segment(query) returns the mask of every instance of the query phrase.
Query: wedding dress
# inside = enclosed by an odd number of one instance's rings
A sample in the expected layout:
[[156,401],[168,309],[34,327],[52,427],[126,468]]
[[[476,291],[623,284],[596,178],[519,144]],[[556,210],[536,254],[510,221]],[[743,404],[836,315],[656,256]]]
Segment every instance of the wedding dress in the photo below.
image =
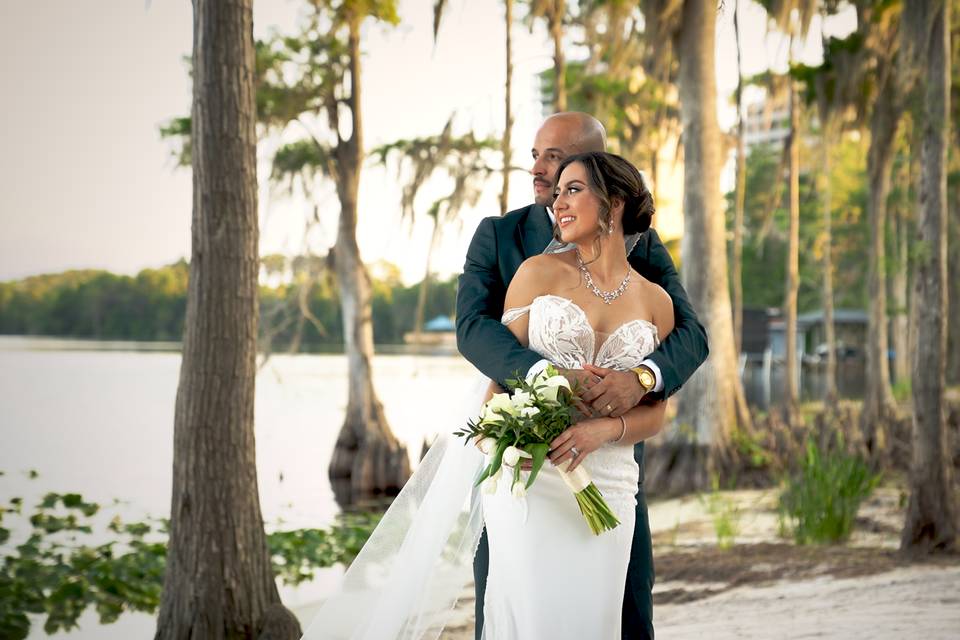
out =
[[[479,450],[450,434],[478,415],[488,380],[479,375],[475,387],[465,394],[461,416],[430,417],[450,421],[450,430],[433,445],[347,571],[339,591],[325,601],[304,635],[305,640],[361,640],[438,639],[472,576],[473,559],[484,524],[488,532],[490,561],[485,601],[484,640],[552,639],[619,639],[622,602],[633,534],[639,471],[630,445],[607,444],[589,455],[582,462],[621,524],[595,537],[579,511],[576,500],[548,461],[524,499],[514,499],[505,480],[500,482],[496,494],[482,496],[473,483],[486,462]],[[561,368],[581,368],[586,363],[621,370],[637,367],[659,344],[655,325],[641,318],[629,321],[605,336],[594,331],[584,311],[570,299],[544,294],[522,308],[506,310],[502,322],[509,323],[529,312],[529,347]],[[552,243],[545,252],[560,252],[571,247]],[[631,236],[626,245],[628,254],[637,238]],[[429,390],[425,390],[424,401],[429,404]]]
[[[582,463],[621,524],[597,536],[591,532],[572,495],[556,468],[546,463],[524,500],[512,497],[509,482],[501,481],[495,494],[483,496],[483,512],[489,544],[489,572],[484,602],[485,640],[508,640],[522,638],[619,639],[623,596],[633,536],[639,471],[631,444],[608,444],[589,454]],[[580,369],[587,363],[620,371],[636,367],[657,347],[656,326],[645,320],[631,320],[604,337],[594,332],[583,310],[572,301],[552,294],[536,297],[529,306],[505,311],[504,325],[529,312],[529,347],[561,368]]]

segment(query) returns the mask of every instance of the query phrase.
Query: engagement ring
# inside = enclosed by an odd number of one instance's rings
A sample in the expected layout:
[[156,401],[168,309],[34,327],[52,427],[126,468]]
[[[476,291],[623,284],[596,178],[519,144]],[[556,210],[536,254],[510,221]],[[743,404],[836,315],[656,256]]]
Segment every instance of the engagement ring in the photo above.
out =
[[574,446],[572,446],[570,450],[575,458],[579,456],[580,454],[579,450]]

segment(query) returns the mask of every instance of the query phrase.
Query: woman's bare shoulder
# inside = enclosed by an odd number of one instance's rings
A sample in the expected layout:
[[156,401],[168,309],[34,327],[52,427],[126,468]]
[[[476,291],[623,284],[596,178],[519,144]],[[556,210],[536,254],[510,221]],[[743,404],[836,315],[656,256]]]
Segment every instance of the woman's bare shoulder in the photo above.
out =
[[527,258],[520,266],[515,277],[535,278],[539,280],[563,275],[576,270],[570,259],[564,253],[558,254],[540,254]]

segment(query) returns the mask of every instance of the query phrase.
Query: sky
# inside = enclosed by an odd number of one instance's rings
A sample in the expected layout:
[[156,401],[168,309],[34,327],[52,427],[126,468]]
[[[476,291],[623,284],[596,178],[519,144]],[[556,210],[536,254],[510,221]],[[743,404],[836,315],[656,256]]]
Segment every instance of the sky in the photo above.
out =
[[[171,142],[160,139],[159,127],[171,118],[189,114],[191,97],[185,61],[192,47],[192,5],[182,0],[5,0],[0,3],[0,74],[6,84],[0,107],[0,136],[5,152],[0,155],[0,281],[79,268],[97,268],[128,274],[190,257],[191,173],[173,163]],[[450,0],[436,45],[432,33],[432,0],[400,0],[401,25],[394,28],[370,22],[363,27],[363,113],[367,148],[402,138],[438,134],[453,113],[456,133],[498,136],[503,123],[504,33],[502,5],[494,0]],[[358,235],[365,262],[387,261],[399,265],[406,283],[421,279],[430,230],[425,222],[412,226],[400,219],[400,188],[395,169],[367,168],[362,173]],[[261,254],[302,252],[305,241],[312,251],[323,254],[334,241],[338,204],[331,184],[317,191],[320,225],[304,240],[304,226],[314,204],[270,187],[266,179],[273,140],[259,148]],[[531,31],[518,22],[514,27],[513,150],[516,165],[528,164],[531,143],[542,116],[536,74],[552,66],[552,46],[542,25]],[[478,205],[461,213],[462,225],[446,232],[433,265],[443,276],[459,272],[473,230],[483,217],[497,214],[500,178],[491,178]],[[783,37],[766,35],[764,12],[756,5],[746,2],[742,10],[745,74],[786,66],[786,45]],[[727,129],[736,118],[728,98],[736,84],[736,54],[730,3],[718,20],[717,61],[720,124]],[[292,31],[304,0],[254,0],[254,37],[265,38],[274,30]],[[511,177],[510,208],[522,207],[533,199],[529,175],[518,172]],[[800,58],[809,63],[819,61],[820,24],[816,20]],[[673,212],[653,221],[660,228],[679,228],[679,213]],[[827,25],[833,34],[853,28],[849,14]],[[432,199],[429,187],[422,198],[421,210]]]

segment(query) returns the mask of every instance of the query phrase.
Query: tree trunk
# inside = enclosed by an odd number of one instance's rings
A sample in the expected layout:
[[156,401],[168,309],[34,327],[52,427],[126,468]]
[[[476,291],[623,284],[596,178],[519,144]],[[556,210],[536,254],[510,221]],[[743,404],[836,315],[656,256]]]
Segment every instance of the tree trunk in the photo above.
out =
[[[960,277],[955,277],[960,271],[960,213],[955,209],[948,212],[948,273],[955,273],[954,277],[949,279],[948,302],[948,353],[946,377],[948,385],[955,385],[960,384]],[[960,207],[960,181],[958,181],[955,190],[955,207]]]
[[902,109],[899,102],[893,72],[886,74],[880,93],[875,101],[871,118],[871,137],[868,155],[868,172],[870,184],[868,211],[870,238],[868,288],[869,307],[864,400],[861,422],[868,451],[873,458],[882,455],[886,447],[886,424],[895,411],[889,374],[886,285],[885,232],[893,143]]
[[251,0],[231,4],[194,0],[192,139],[193,194],[192,251],[181,367],[174,418],[174,462],[169,544],[163,594],[155,637],[159,639],[212,638],[256,638],[266,625],[274,634],[281,626],[286,632],[277,637],[298,638],[299,624],[280,604],[266,541],[258,497],[254,428],[254,407],[258,318],[258,237],[253,20]]
[[513,0],[505,0],[505,7],[506,13],[505,18],[506,34],[505,38],[506,56],[505,105],[505,128],[501,144],[501,149],[503,160],[503,185],[500,197],[501,216],[508,212],[508,203],[510,168],[512,160],[511,137],[513,122],[511,103],[512,75],[513,68],[512,55],[512,39],[511,35],[513,19]]
[[904,529],[901,538],[901,549],[910,553],[952,550],[957,542],[957,507],[953,490],[951,456],[948,445],[945,400],[946,325],[947,303],[947,221],[946,176],[947,142],[949,138],[949,80],[950,76],[949,7],[948,2],[932,0],[912,9],[933,16],[932,35],[917,45],[922,50],[927,43],[925,65],[927,73],[920,82],[924,92],[924,103],[921,193],[918,221],[918,242],[924,249],[917,254],[914,293],[925,309],[918,319],[918,346],[913,362],[914,437],[911,476],[911,492]]
[[824,137],[822,141],[822,164],[823,170],[821,175],[823,216],[823,269],[824,273],[822,295],[823,318],[827,356],[825,371],[825,405],[828,410],[836,408],[838,400],[836,342],[834,320],[833,268],[832,253],[832,225],[831,142],[833,138],[834,128],[828,123],[823,124]]
[[340,176],[337,185],[341,209],[334,258],[341,298],[345,349],[348,360],[349,391],[345,419],[337,440],[329,469],[329,475],[336,499],[341,506],[351,506],[364,499],[384,495],[396,495],[410,476],[410,465],[407,451],[398,441],[390,429],[372,382],[373,337],[370,278],[362,261],[356,236],[358,188],[362,161],[362,136],[359,28],[360,18],[356,17],[350,21],[349,41],[351,97],[348,103],[352,117],[353,130],[349,139],[341,142],[337,149]]
[[740,2],[737,0],[734,7],[733,19],[737,51],[737,63],[738,81],[735,96],[737,111],[737,142],[735,198],[733,228],[732,269],[732,287],[733,325],[735,349],[738,357],[742,352],[743,294],[742,271],[742,251],[744,216],[746,172],[745,143],[745,130],[742,109],[742,94],[743,82],[741,58],[741,46],[738,14]]
[[418,299],[415,313],[414,330],[417,340],[417,345],[420,346],[420,339],[422,335],[425,318],[425,309],[430,282],[432,278],[432,256],[439,241],[441,229],[439,218],[434,220],[434,226],[426,258],[426,265],[424,277],[418,290]]
[[[716,116],[715,45],[716,4],[711,0],[688,0],[684,3],[682,25],[679,37],[680,64],[679,79],[685,165],[684,176],[685,233],[682,240],[683,274],[687,290],[710,338],[710,356],[681,390],[677,419],[679,435],[688,430],[693,435],[691,460],[707,462],[706,472],[721,470],[732,461],[734,453],[731,440],[740,418],[741,427],[749,428],[743,391],[737,372],[728,279],[724,220],[719,189],[721,162],[721,141]],[[687,469],[679,464],[672,473],[694,488],[702,488],[709,475],[702,469]],[[705,446],[709,448],[709,456],[703,455]]]
[[[908,242],[911,232],[909,222],[904,208],[898,207],[896,214],[896,231],[894,235],[897,245],[896,267],[893,277],[892,288],[894,312],[892,344],[894,351],[894,380],[898,383],[909,380],[910,368],[909,343],[908,266]],[[906,180],[903,188],[907,187]]]
[[549,24],[554,46],[554,81],[555,85],[554,98],[554,106],[555,112],[565,112],[567,107],[567,99],[565,81],[565,63],[562,43],[563,27],[563,20],[566,13],[565,0],[554,0],[554,7],[552,11]]
[[[789,97],[790,131],[788,140],[789,168],[789,220],[784,309],[784,317],[786,328],[785,390],[784,397],[786,416],[792,425],[797,418],[799,407],[799,392],[797,344],[797,300],[799,285],[799,108],[796,83],[790,79]],[[791,37],[791,51],[793,42]]]

